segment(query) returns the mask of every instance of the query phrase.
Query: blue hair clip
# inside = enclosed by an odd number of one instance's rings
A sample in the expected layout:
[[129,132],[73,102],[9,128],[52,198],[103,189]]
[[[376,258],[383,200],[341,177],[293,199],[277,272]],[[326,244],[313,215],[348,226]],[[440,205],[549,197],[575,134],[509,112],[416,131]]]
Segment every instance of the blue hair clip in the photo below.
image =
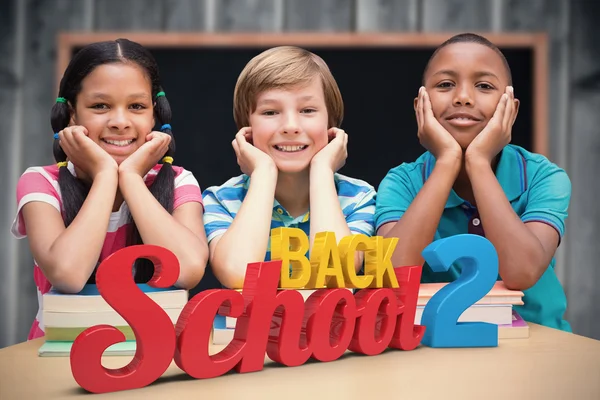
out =
[[163,131],[166,129],[172,129],[170,124],[166,124],[162,125],[162,126],[160,130]]
[[53,137],[55,138],[53,139],[59,139],[59,134],[58,133],[54,133]]

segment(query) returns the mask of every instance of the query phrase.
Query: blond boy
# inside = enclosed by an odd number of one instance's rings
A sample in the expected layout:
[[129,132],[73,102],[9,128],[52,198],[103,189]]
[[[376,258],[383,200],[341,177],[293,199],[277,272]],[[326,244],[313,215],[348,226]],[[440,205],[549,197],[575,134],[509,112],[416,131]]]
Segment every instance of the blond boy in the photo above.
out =
[[[234,92],[234,117],[239,130],[232,143],[242,175],[231,178],[221,186],[207,188],[203,194],[205,208],[204,221],[209,243],[210,263],[215,275],[224,286],[232,288],[242,287],[247,263],[270,260],[269,238],[271,229],[278,227],[293,227],[302,229],[309,237],[311,249],[317,232],[334,232],[338,241],[343,237],[356,233],[371,236],[374,232],[375,189],[366,182],[336,173],[346,163],[348,135],[339,127],[343,117],[343,103],[339,89],[328,67],[320,57],[304,49],[288,46],[266,50],[251,60],[239,76]],[[357,255],[355,262],[357,272],[362,266],[362,256]]]

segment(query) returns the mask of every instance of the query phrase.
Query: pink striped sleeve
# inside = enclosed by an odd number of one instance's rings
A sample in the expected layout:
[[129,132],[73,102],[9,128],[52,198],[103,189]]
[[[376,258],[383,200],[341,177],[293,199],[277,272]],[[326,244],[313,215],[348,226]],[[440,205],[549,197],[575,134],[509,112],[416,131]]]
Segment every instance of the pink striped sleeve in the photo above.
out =
[[55,174],[47,168],[37,167],[33,167],[26,170],[24,174],[19,179],[16,190],[17,198],[17,213],[11,227],[11,231],[15,237],[21,238],[26,236],[26,232],[25,225],[21,211],[24,205],[30,202],[43,202],[51,205],[60,212],[62,206],[60,196],[57,189],[58,185]]
[[173,209],[175,209],[181,205],[190,202],[197,202],[203,205],[200,187],[196,179],[192,173],[180,167],[174,167],[176,174],[175,178],[174,201]]

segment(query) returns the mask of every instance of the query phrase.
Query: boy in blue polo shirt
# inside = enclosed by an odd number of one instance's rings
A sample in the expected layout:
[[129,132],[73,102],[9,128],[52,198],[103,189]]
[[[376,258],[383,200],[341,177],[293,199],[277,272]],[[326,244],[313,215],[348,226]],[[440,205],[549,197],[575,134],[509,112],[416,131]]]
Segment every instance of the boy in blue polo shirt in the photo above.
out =
[[[347,154],[347,134],[337,127],[341,124],[343,113],[342,98],[337,85],[325,62],[313,53],[296,47],[284,46],[267,50],[251,60],[240,74],[234,93],[234,115],[239,131],[232,143],[242,175],[232,178],[219,187],[210,187],[202,194],[205,207],[204,222],[210,249],[209,261],[216,277],[226,287],[240,289],[243,285],[247,264],[270,259],[269,243],[270,229],[278,227],[293,227],[302,229],[308,236],[311,249],[316,232],[334,232],[337,240],[355,233],[371,236],[374,232],[375,189],[365,182],[335,173],[344,165]],[[355,262],[357,272],[362,266],[362,256],[356,255]]]
[[[395,265],[423,265],[422,250],[433,241],[458,234],[471,233],[485,236],[494,246],[499,256],[499,276],[509,288],[524,291],[524,305],[515,307],[525,320],[567,331],[572,330],[563,317],[566,307],[566,296],[554,270],[554,254],[563,235],[571,191],[570,180],[565,172],[542,156],[510,144],[512,126],[516,118],[519,102],[514,96],[508,63],[499,49],[483,37],[472,34],[459,34],[443,43],[433,54],[424,72],[423,84],[414,103],[420,143],[428,150],[414,162],[403,164],[390,170],[378,188],[375,220],[378,235],[400,238],[392,260]],[[446,273],[435,273],[425,264],[422,282],[451,282],[460,275],[461,266],[456,262]]]

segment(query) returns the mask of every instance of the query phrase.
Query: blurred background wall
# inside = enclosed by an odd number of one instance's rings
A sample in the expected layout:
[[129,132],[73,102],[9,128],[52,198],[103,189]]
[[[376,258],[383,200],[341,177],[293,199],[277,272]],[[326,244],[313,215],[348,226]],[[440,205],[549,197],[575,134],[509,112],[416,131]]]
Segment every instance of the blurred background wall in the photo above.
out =
[[56,33],[63,31],[105,31],[270,32],[318,31],[327,32],[439,32],[451,34],[464,31],[491,32],[545,32],[549,39],[548,115],[550,158],[569,173],[574,187],[566,235],[557,254],[557,272],[566,290],[569,303],[566,316],[576,333],[600,339],[600,292],[595,285],[600,279],[600,270],[596,265],[600,259],[600,207],[595,203],[600,196],[600,42],[600,3],[593,0],[216,0],[0,0],[0,113],[2,124],[0,131],[0,211],[0,348],[25,340],[37,309],[37,299],[32,273],[32,260],[26,240],[16,241],[9,232],[15,211],[15,186],[20,175],[28,166],[52,164],[50,110],[56,96]]

